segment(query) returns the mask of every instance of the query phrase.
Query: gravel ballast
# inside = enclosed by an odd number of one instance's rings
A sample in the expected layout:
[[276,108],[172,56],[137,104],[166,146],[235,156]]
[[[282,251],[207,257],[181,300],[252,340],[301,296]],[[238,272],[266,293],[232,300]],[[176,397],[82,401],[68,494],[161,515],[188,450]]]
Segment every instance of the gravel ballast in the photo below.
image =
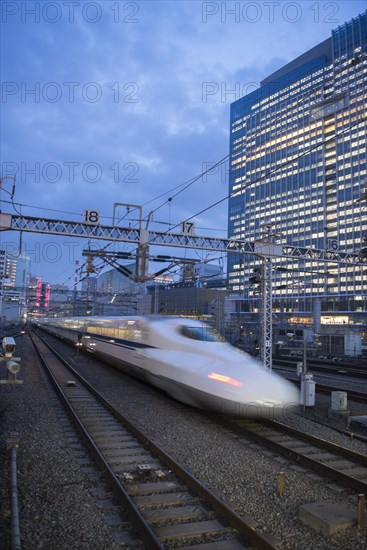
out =
[[[40,371],[30,343],[28,343],[21,362],[22,366],[18,378],[24,380],[23,385],[14,386],[0,385],[1,397],[0,421],[1,425],[1,496],[8,495],[8,482],[10,474],[9,453],[6,449],[6,440],[11,432],[18,432],[20,442],[17,460],[18,496],[19,502],[21,541],[23,550],[40,548],[60,550],[106,548],[117,548],[112,538],[112,532],[105,523],[103,511],[96,506],[96,498],[90,493],[91,483],[83,472],[75,451],[71,446],[57,412],[56,403],[48,390],[44,376]],[[0,546],[3,550],[11,547],[8,528],[10,524],[7,499],[2,498],[3,515]],[[5,368],[1,367],[1,378],[5,378]]]
[[[177,402],[150,387],[109,368],[101,368],[94,360],[82,355],[76,357],[72,348],[66,348],[74,360],[78,359],[80,372],[106,396],[132,422],[137,424],[147,435],[240,513],[255,520],[258,529],[274,534],[281,542],[281,548],[290,550],[319,549],[348,550],[354,548],[364,548],[366,544],[366,529],[362,532],[354,527],[327,538],[302,525],[298,518],[299,506],[311,502],[334,502],[356,511],[356,494],[352,491],[341,492],[328,486],[332,482],[316,480],[309,470],[299,470],[293,462],[271,455],[251,442],[237,437],[216,425],[215,420]],[[19,431],[21,444],[18,467],[21,510],[21,531],[25,548],[116,548],[112,533],[104,520],[104,515],[95,505],[95,501],[84,475],[55,412],[53,402],[33,357],[29,355],[28,366],[21,370],[24,386],[15,388],[2,399],[2,435],[11,430]],[[362,453],[367,453],[367,444],[361,441],[351,440],[332,429],[310,419],[288,413],[286,421],[294,426]],[[285,472],[285,489],[281,498],[276,492],[280,472]],[[322,411],[325,407],[324,399],[315,409]]]

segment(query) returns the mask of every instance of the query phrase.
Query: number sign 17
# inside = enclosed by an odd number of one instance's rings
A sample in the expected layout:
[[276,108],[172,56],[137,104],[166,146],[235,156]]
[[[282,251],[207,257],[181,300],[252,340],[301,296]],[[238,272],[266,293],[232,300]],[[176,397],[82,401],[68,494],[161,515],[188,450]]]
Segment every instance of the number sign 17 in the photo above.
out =
[[181,233],[187,235],[194,235],[195,233],[195,226],[194,222],[185,221],[181,223]]

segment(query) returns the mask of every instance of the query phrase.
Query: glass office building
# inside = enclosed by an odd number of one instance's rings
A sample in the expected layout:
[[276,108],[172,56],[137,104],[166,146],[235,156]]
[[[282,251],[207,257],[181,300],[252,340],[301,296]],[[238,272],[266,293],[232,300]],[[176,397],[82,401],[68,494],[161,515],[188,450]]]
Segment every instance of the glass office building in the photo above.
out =
[[[261,239],[264,224],[269,223],[274,233],[274,241],[296,246],[323,249],[339,249],[346,252],[358,253],[366,246],[367,220],[367,16],[366,12],[332,31],[331,37],[286,65],[262,81],[259,89],[231,104],[230,159],[229,237],[250,241]],[[315,303],[321,312],[353,311],[362,313],[366,311],[367,277],[365,268],[323,263],[307,260],[301,262],[279,257],[274,262],[273,306],[275,312],[297,314],[299,322],[302,315],[315,310]],[[256,283],[260,259],[250,255],[230,254],[228,260],[228,281],[231,292],[242,299],[242,312],[257,312],[259,299],[259,287]]]

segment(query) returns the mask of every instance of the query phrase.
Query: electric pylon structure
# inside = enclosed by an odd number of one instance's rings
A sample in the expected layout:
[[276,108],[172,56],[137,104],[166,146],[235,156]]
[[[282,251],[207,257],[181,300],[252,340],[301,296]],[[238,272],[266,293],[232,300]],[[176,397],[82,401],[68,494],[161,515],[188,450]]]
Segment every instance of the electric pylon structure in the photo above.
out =
[[283,257],[283,258],[337,263],[363,267],[367,266],[367,256],[335,250],[327,250],[272,243],[270,237],[251,242],[240,240],[226,239],[203,236],[193,235],[193,224],[186,222],[181,223],[182,233],[163,232],[142,228],[140,223],[138,228],[101,225],[97,222],[78,222],[0,213],[0,231],[17,231],[92,239],[114,242],[124,242],[137,245],[136,280],[143,282],[147,280],[149,246],[162,246],[240,254],[255,254],[263,259],[262,295],[263,305],[262,328],[262,356],[265,368],[272,369],[272,259]]

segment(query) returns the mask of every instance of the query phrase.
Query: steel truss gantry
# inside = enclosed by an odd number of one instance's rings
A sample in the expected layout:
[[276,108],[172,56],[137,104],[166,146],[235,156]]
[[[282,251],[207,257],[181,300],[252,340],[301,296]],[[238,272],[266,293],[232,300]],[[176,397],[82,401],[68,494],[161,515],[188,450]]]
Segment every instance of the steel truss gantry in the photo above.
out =
[[42,218],[0,213],[0,231],[9,230],[85,238],[129,243],[139,245],[169,246],[173,247],[206,250],[231,253],[249,253],[264,257],[284,257],[302,260],[321,261],[355,265],[367,265],[367,259],[357,254],[332,250],[325,250],[308,247],[301,247],[284,244],[264,244],[262,240],[253,242],[204,236],[188,235],[180,233],[162,232],[152,230],[126,227],[94,225],[89,223]]
[[262,293],[263,305],[263,320],[262,357],[266,368],[271,368],[272,364],[272,259],[281,257],[291,259],[329,262],[354,266],[367,266],[367,256],[334,250],[324,250],[307,247],[301,247],[284,244],[275,244],[264,239],[251,242],[240,240],[226,239],[179,233],[161,232],[148,229],[113,226],[105,226],[90,223],[60,220],[1,213],[0,218],[0,231],[8,230],[84,238],[118,242],[125,242],[137,245],[138,249],[137,274],[137,280],[144,281],[147,274],[147,267],[148,247],[152,245],[205,250],[230,253],[247,254],[255,254],[263,259]]

